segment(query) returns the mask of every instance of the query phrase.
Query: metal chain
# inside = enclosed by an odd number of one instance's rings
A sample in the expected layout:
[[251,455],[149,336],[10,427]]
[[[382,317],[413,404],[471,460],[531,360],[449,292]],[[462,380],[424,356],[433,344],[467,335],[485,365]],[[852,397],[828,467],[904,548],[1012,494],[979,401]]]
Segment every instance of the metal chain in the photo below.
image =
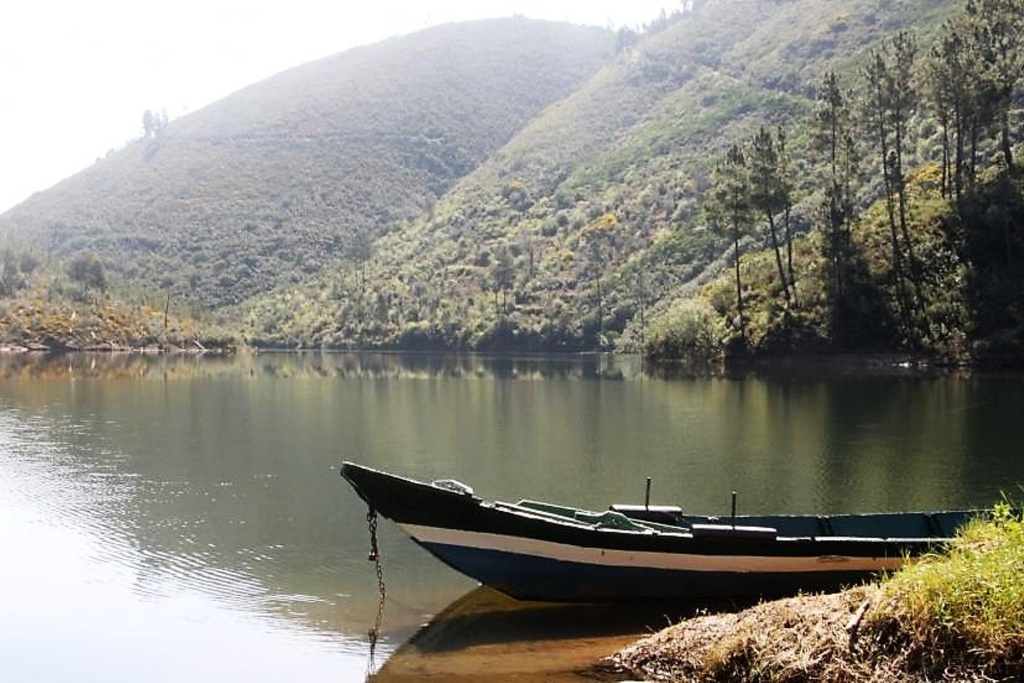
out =
[[374,508],[370,507],[366,516],[370,539],[370,551],[367,559],[375,563],[375,571],[377,579],[379,598],[378,607],[373,628],[368,632],[369,642],[369,655],[367,671],[367,681],[372,674],[375,667],[375,650],[381,627],[386,597],[386,587],[383,574],[383,569],[377,539],[377,514]]
[[367,516],[367,520],[370,537],[370,551],[368,556],[368,560],[374,562],[379,592],[379,596],[382,601],[386,598],[386,587],[384,579],[381,558],[378,546],[377,535],[378,518],[375,510],[371,507],[368,511]]

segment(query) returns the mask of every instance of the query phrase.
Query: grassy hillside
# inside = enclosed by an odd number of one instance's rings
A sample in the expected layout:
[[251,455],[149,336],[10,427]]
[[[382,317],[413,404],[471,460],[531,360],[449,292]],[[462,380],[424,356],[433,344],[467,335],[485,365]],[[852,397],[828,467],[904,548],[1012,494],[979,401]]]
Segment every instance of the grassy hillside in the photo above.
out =
[[59,258],[95,252],[111,275],[165,290],[212,308],[239,302],[281,283],[296,282],[347,260],[359,259],[366,243],[424,213],[453,182],[477,166],[547,105],[569,93],[596,70],[615,47],[611,31],[520,19],[443,26],[350,51],[287,71],[172,123],[0,216],[0,233],[30,242]]

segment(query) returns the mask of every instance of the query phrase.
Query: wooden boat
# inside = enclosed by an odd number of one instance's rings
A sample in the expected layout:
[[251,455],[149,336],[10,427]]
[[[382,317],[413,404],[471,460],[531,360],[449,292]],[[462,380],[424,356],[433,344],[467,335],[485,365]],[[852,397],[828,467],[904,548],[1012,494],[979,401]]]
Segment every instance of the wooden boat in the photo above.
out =
[[973,510],[831,515],[736,515],[720,517],[688,514],[676,506],[616,505],[599,512],[528,500],[511,503],[481,500],[467,485],[451,480],[420,482],[345,461],[340,472],[370,508],[391,521],[434,556],[465,575],[517,599],[548,601],[587,601],[772,596],[790,595],[802,591],[837,590],[899,567],[912,558],[945,545],[968,519],[981,513]]

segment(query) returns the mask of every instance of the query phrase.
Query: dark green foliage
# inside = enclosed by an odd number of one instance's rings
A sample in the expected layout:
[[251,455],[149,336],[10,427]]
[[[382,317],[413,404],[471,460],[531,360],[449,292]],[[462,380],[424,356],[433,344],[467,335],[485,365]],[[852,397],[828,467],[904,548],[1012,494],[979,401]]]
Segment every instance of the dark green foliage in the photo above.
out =
[[823,79],[818,95],[818,102],[811,124],[810,152],[816,155],[823,172],[824,197],[820,203],[824,236],[821,242],[827,270],[827,295],[830,311],[830,336],[839,346],[854,341],[848,337],[858,329],[845,324],[850,317],[847,311],[858,269],[852,249],[852,231],[856,216],[856,191],[859,158],[851,102],[852,96],[841,87],[839,78],[835,71],[828,71]]
[[965,287],[972,325],[972,337],[983,341],[980,351],[986,354],[1021,359],[1024,355],[1024,191],[1020,183],[1003,174],[994,180],[980,187],[962,202],[961,219],[951,219],[954,234],[963,244],[963,257],[967,271]]
[[31,251],[18,249],[7,246],[0,251],[0,298],[11,297],[28,286],[30,277],[36,270],[40,263],[38,257]]
[[106,290],[106,276],[104,266],[95,254],[89,253],[74,258],[68,265],[68,275],[72,281],[81,284],[86,291],[90,289],[101,291]]
[[1014,93],[1024,76],[1024,0],[966,0],[966,22],[976,62],[979,67],[974,75],[980,80],[988,99],[986,103],[990,109],[999,131],[999,145],[1005,169],[1014,170],[1010,111],[1014,106]]
[[862,124],[867,132],[867,137],[875,151],[883,182],[883,194],[889,226],[892,270],[899,312],[905,334],[913,347],[919,343],[920,332],[916,327],[922,304],[920,264],[915,253],[914,240],[908,228],[908,201],[905,170],[908,142],[908,127],[918,100],[913,77],[917,48],[915,35],[902,30],[878,49],[873,50],[863,74],[864,82]]
[[[768,237],[775,255],[779,283],[788,307],[793,302],[792,283],[792,255],[789,222],[789,212],[792,205],[792,183],[787,174],[788,165],[785,159],[785,133],[781,128],[776,136],[762,125],[751,140],[749,146],[750,174],[749,181],[751,206],[766,220]],[[783,267],[781,245],[777,223],[781,215],[785,215],[785,247],[787,251],[788,270]]]

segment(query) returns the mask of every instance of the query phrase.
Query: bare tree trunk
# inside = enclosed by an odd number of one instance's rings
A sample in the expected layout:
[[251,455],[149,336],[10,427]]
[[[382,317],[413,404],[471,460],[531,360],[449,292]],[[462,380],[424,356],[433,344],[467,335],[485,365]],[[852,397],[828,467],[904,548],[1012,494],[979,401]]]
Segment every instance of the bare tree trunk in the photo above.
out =
[[791,303],[791,296],[787,277],[783,265],[780,247],[774,217],[771,212],[767,212],[770,236],[774,251],[778,273],[783,290],[784,297],[788,305]]
[[735,256],[734,260],[737,306],[737,311],[741,337],[745,343],[746,338],[744,314],[741,279],[740,262],[740,239],[738,230],[734,230],[734,238]]

